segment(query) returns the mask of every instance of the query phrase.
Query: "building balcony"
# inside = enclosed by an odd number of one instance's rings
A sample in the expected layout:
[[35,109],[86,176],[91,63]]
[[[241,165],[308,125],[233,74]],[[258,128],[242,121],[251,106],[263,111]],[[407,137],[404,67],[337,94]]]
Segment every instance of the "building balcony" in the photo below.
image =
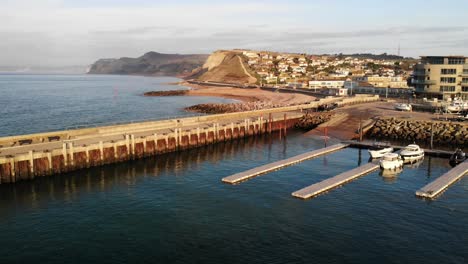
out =
[[421,80],[413,79],[412,82],[414,84],[430,85],[432,85],[436,84],[436,81],[432,80]]
[[428,75],[428,73],[424,71],[414,71],[413,74],[415,76],[424,76]]

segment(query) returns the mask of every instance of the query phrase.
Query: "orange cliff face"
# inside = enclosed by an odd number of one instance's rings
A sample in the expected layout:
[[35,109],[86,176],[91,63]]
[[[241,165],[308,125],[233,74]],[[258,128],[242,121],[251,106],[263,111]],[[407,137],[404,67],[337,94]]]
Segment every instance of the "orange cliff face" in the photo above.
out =
[[202,81],[245,84],[255,84],[257,81],[255,74],[247,65],[245,56],[239,51],[216,51],[209,56],[203,66],[203,72],[196,77],[197,80]]

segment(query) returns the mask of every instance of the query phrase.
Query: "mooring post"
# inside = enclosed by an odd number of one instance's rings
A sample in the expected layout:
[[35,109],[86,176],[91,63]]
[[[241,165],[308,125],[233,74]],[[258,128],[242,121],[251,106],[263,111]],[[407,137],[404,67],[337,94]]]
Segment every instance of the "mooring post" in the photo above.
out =
[[73,166],[74,166],[74,146],[73,142],[68,142],[70,153],[70,165]]
[[116,160],[117,160],[119,156],[118,153],[118,149],[117,144],[115,141],[113,144],[114,158]]
[[179,128],[178,135],[178,146],[179,148],[182,143],[182,128]]
[[15,182],[16,180],[15,163],[15,159],[13,156],[10,160],[10,177],[11,181],[9,182]]
[[127,159],[130,155],[130,142],[129,135],[127,134],[125,134],[125,145],[126,145]]
[[34,157],[33,150],[30,150],[29,153],[29,165],[30,165],[29,167],[31,175],[34,176]]
[[90,159],[89,148],[87,145],[85,149],[86,159],[86,167],[89,168],[90,166]]
[[64,166],[66,167],[68,166],[68,162],[67,147],[67,142],[63,142],[62,149],[62,153],[64,161]]
[[100,161],[102,164],[104,157],[103,142],[104,141],[99,141],[99,149]]
[[48,166],[49,164],[48,168],[49,170],[49,174],[52,174],[53,170],[52,155],[52,153],[50,151],[46,150],[47,152]]
[[362,117],[360,117],[359,132],[360,133],[359,136],[359,141],[362,142],[363,135],[362,126]]
[[146,135],[143,139],[143,155],[146,156],[147,154],[147,139]]
[[154,146],[153,153],[157,153],[158,145],[158,134],[156,133],[153,134],[154,140]]
[[132,159],[134,159],[136,151],[135,153],[135,138],[134,134],[132,134],[130,135],[131,141],[131,149]]
[[272,113],[269,113],[269,126],[268,131],[270,135],[272,131]]
[[259,118],[260,122],[260,132],[263,133],[264,133],[264,129],[263,118],[263,114],[261,114]]
[[284,117],[284,136],[286,136],[287,128],[287,115],[285,112]]
[[430,148],[433,149],[433,144],[434,128],[434,124],[432,121],[431,126],[431,131],[430,144]]

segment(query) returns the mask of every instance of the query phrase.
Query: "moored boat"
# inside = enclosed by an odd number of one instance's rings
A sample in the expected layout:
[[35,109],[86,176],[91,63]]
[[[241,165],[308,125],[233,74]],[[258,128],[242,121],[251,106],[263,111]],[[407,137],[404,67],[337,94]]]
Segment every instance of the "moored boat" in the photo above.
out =
[[382,158],[379,163],[381,169],[388,170],[395,170],[402,167],[403,165],[403,161],[400,155],[396,153],[386,153]]
[[417,161],[423,158],[424,156],[424,150],[419,147],[419,146],[415,144],[411,144],[407,146],[400,152],[400,154],[405,164],[406,163],[412,163]]
[[372,159],[380,158],[384,156],[386,153],[390,153],[393,152],[393,148],[385,145],[373,145],[368,151]]
[[456,100],[451,103],[451,104],[446,107],[446,111],[450,113],[457,113],[462,112],[468,110],[468,102],[465,102],[461,100]]
[[464,162],[467,158],[467,156],[465,152],[462,151],[464,150],[458,149],[451,155],[449,163],[453,166],[455,166],[459,164],[460,163]]
[[394,107],[396,110],[403,111],[412,111],[412,107],[411,104],[402,103],[398,103],[394,105]]

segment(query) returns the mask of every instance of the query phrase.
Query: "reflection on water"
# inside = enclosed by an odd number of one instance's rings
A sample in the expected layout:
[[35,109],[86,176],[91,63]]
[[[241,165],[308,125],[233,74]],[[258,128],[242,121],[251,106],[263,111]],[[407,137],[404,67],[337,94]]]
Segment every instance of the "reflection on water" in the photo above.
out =
[[279,141],[279,134],[236,140],[177,153],[173,153],[130,162],[121,163],[8,185],[0,185],[0,244],[0,263],[53,263],[134,263],[147,262],[176,263],[374,263],[368,261],[378,259],[380,263],[395,263],[395,251],[400,263],[419,263],[422,256],[429,256],[425,263],[445,263],[449,254],[453,263],[462,263],[468,257],[466,247],[468,232],[468,198],[466,191],[468,181],[460,180],[435,202],[427,203],[414,197],[415,191],[450,169],[446,159],[427,157],[419,167],[411,168],[406,167],[394,178],[376,171],[313,199],[304,201],[291,197],[292,192],[354,168],[368,159],[368,151],[349,148],[263,175],[237,185],[223,184],[221,178],[241,171],[323,147],[323,139],[304,136],[297,132],[290,131],[286,140]]
[[383,181],[387,183],[392,183],[396,182],[398,174],[399,175],[402,171],[403,173],[403,168],[399,167],[400,168],[393,169],[389,170],[391,169],[381,170],[379,174],[381,176],[382,176]]
[[416,160],[410,163],[406,163],[405,162],[404,167],[408,168],[415,169],[422,165],[424,161],[424,156],[423,158]]
[[[62,199],[69,202],[77,198],[81,193],[103,192],[117,185],[135,185],[139,179],[147,177],[157,177],[164,175],[179,176],[183,171],[200,170],[200,164],[208,162],[214,164],[218,163],[222,160],[231,159],[237,154],[267,145],[268,155],[272,159],[272,142],[279,139],[279,133],[272,133],[272,136],[264,135],[223,142],[184,151],[160,155],[138,160],[96,167],[48,177],[39,178],[29,181],[0,185],[0,200],[9,203],[13,202],[23,204],[30,204],[32,208],[37,206],[37,200],[46,196],[53,200]],[[282,154],[287,155],[287,145],[286,138],[282,136]]]

